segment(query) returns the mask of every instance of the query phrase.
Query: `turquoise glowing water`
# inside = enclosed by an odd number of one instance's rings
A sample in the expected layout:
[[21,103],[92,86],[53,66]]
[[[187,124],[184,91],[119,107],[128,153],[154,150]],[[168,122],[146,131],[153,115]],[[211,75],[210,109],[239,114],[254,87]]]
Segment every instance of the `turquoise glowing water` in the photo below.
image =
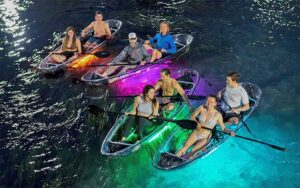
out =
[[[148,0],[143,3],[139,1],[100,1],[96,2],[84,1],[36,1],[4,0],[0,2],[0,71],[0,185],[4,187],[40,187],[44,186],[71,187],[203,187],[300,187],[299,140],[299,126],[300,122],[298,110],[300,106],[299,93],[299,55],[300,39],[299,35],[300,3],[296,0],[283,1],[279,0],[268,1],[264,0],[240,1],[227,0],[201,1],[166,1]],[[53,78],[46,78],[38,73],[35,68],[49,48],[56,42],[53,38],[60,36],[67,26],[71,25],[81,29],[93,19],[93,12],[97,9],[102,10],[107,18],[122,19],[124,26],[121,31],[121,40],[111,46],[110,51],[116,53],[127,43],[125,39],[129,31],[136,31],[140,37],[154,36],[160,19],[169,19],[173,33],[191,33],[195,38],[188,53],[181,57],[171,69],[178,69],[186,67],[196,69],[203,75],[198,90],[199,94],[213,93],[224,87],[224,78],[229,69],[241,72],[242,80],[256,83],[263,89],[263,97],[258,109],[248,123],[256,138],[288,148],[288,152],[283,153],[267,147],[235,138],[231,139],[206,158],[195,162],[185,167],[171,171],[161,171],[154,168],[151,159],[158,145],[142,149],[134,154],[121,158],[108,158],[100,154],[100,145],[116,117],[103,116],[96,118],[88,112],[86,106],[91,103],[104,106],[112,110],[118,111],[128,106],[131,100],[90,101],[83,97],[87,94],[101,94],[118,92],[118,83],[107,88],[91,88],[75,81],[85,70],[69,73]],[[238,134],[251,137],[243,128]]]

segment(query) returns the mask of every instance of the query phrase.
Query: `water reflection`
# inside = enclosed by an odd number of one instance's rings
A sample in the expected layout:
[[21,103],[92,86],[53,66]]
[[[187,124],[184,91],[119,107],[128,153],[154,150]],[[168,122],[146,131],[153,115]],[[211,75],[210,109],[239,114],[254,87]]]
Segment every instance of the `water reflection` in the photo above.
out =
[[296,1],[288,0],[289,1],[275,0],[254,0],[250,9],[251,11],[255,12],[253,19],[258,20],[265,26],[269,26],[272,30],[269,30],[270,35],[277,30],[282,29],[289,30],[293,31],[298,28],[299,24],[299,18],[300,18],[298,13],[300,10],[299,6]]

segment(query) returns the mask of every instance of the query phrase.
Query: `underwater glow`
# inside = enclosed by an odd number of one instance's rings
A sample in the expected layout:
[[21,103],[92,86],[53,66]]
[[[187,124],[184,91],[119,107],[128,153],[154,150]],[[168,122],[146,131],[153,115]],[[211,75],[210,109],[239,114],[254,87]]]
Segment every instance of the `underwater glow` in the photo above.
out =
[[92,55],[87,55],[76,60],[72,62],[69,66],[69,67],[74,69],[75,68],[81,68],[89,66],[95,61],[96,58],[97,60],[97,57],[91,54]]

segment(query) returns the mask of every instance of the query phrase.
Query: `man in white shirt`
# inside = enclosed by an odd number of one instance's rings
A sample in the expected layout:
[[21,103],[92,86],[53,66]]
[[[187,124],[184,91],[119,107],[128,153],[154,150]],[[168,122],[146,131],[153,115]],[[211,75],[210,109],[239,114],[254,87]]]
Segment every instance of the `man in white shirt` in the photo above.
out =
[[218,98],[221,99],[221,109],[224,114],[224,121],[229,123],[236,124],[239,122],[240,112],[243,112],[249,110],[249,99],[248,95],[246,91],[239,83],[240,75],[236,72],[231,72],[227,74],[226,81],[227,84],[225,88],[218,93]]

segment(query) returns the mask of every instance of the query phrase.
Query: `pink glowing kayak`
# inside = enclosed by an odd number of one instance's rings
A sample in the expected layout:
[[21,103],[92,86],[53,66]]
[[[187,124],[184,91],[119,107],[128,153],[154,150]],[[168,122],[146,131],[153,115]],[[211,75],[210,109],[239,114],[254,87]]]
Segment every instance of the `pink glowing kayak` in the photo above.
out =
[[[61,70],[65,69],[67,65],[80,58],[82,58],[82,56],[80,55],[74,55],[67,60],[61,63],[57,63],[53,61],[50,54],[45,58],[44,58],[40,64],[39,63],[38,69],[43,73],[54,73]],[[122,25],[122,22],[118,20],[106,20],[108,23],[112,33],[112,37],[114,38],[116,36],[120,29]],[[107,44],[108,42],[108,40],[104,40],[104,41],[100,43],[97,45],[93,46],[93,48],[89,48],[85,49],[85,53],[91,53],[98,49],[99,48]],[[88,37],[92,36],[92,32],[88,32],[87,37]],[[59,47],[54,51],[58,51],[61,47]]]
[[142,66],[139,66],[133,69],[131,69],[125,72],[121,72],[114,74],[106,76],[103,76],[107,67],[105,67],[101,66],[95,69],[88,72],[84,75],[82,76],[81,80],[91,85],[102,85],[112,83],[118,80],[134,75],[139,74],[150,69],[151,68],[160,64],[168,63],[172,59],[184,53],[188,50],[188,48],[193,40],[193,36],[186,34],[177,34],[173,36],[177,47],[177,52],[174,54],[170,54],[163,58],[158,60],[157,61],[152,63],[148,63]]

